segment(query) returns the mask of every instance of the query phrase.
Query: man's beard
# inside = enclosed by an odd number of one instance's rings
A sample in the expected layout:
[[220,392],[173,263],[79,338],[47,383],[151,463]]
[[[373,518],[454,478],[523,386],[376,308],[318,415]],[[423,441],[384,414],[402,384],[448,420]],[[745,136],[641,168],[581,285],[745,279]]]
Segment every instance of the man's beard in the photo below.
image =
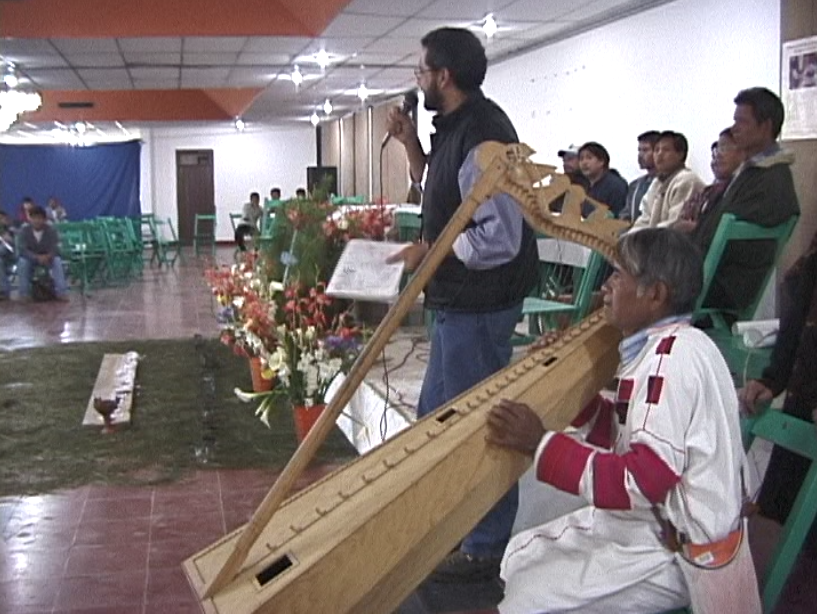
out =
[[428,89],[423,91],[424,95],[424,106],[427,111],[440,111],[442,107],[442,97],[438,87],[435,83]]

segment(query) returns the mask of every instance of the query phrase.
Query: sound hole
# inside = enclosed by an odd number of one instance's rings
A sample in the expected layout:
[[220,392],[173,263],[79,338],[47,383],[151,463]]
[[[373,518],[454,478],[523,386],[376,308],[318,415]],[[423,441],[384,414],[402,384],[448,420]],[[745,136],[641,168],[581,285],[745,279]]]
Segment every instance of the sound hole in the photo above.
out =
[[545,366],[549,366],[558,360],[559,359],[555,356],[551,356],[544,361],[543,365]]
[[256,579],[261,587],[264,586],[293,565],[292,561],[288,555],[284,555],[265,568],[258,574],[256,575]]
[[458,413],[455,408],[450,408],[444,412],[439,416],[435,419],[440,423],[443,423]]

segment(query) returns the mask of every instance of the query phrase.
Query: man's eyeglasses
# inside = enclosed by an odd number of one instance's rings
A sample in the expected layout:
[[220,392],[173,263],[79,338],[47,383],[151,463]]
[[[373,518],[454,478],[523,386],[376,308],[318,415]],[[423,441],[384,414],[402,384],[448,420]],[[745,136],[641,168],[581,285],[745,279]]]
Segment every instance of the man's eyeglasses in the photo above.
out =
[[438,69],[430,68],[422,68],[418,67],[413,69],[413,71],[415,78],[419,79],[423,74],[431,72],[436,72],[437,70]]

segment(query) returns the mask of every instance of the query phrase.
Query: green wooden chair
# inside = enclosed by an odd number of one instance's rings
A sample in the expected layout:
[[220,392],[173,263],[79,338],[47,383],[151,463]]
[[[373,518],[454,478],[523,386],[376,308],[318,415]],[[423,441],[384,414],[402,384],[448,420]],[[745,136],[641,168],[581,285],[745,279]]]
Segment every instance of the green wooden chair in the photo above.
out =
[[773,409],[768,409],[759,415],[741,420],[745,449],[749,448],[756,437],[770,441],[795,453],[810,459],[812,463],[785,524],[779,541],[772,556],[761,594],[764,612],[769,613],[773,612],[806,538],[817,515],[817,461],[817,432],[814,424]]
[[511,341],[513,345],[525,345],[531,343],[541,336],[544,331],[558,328],[557,318],[566,316],[571,324],[579,321],[587,315],[591,306],[593,293],[600,286],[604,260],[601,254],[577,244],[546,237],[538,239],[540,250],[540,279],[532,295],[524,299],[522,314],[528,321],[528,334],[514,336]]
[[160,266],[165,263],[169,266],[173,266],[178,258],[182,263],[184,260],[182,250],[182,246],[170,217],[165,220],[155,220],[155,224],[158,250],[160,255],[159,260]]
[[[694,319],[698,320],[707,316],[712,320],[713,330],[728,331],[730,327],[724,316],[728,315],[739,320],[748,320],[752,319],[780,255],[792,232],[797,220],[796,216],[775,227],[766,227],[739,220],[732,214],[725,214],[721,219],[714,238],[705,258],[704,265],[704,284],[694,314]],[[773,260],[765,274],[756,295],[743,310],[726,310],[705,306],[724,253],[729,243],[734,241],[773,241],[775,245]]]
[[196,214],[194,220],[194,232],[193,243],[195,256],[199,256],[202,251],[209,249],[212,257],[215,258],[216,250],[216,238],[217,220],[215,214]]
[[394,217],[394,224],[397,229],[397,239],[401,242],[413,242],[419,239],[422,226],[422,220],[419,214],[408,211],[396,211]]
[[233,232],[234,234],[243,217],[243,213],[238,213],[232,212],[234,213],[229,213],[230,221]]

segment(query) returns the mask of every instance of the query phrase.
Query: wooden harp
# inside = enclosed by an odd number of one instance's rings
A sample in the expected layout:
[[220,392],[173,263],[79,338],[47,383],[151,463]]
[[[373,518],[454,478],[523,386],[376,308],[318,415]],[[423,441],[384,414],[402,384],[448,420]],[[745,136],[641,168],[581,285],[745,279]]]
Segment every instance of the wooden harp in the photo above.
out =
[[[586,245],[612,259],[617,236],[625,224],[607,217],[607,207],[593,200],[553,167],[530,162],[531,149],[523,144],[504,145],[492,142],[480,145],[477,160],[484,172],[376,331],[335,396],[248,523],[185,561],[183,567],[206,612],[216,614],[270,613],[287,614],[387,613],[393,611],[525,471],[531,462],[521,454],[487,445],[485,413],[502,397],[527,402],[553,431],[564,429],[598,390],[612,379],[617,365],[619,334],[596,313],[568,331],[552,346],[531,354],[484,381],[377,448],[288,499],[284,499],[398,325],[481,202],[502,191],[515,198],[531,225],[545,234]],[[581,215],[582,202],[590,202],[595,210],[585,220]],[[563,197],[561,213],[555,214],[549,207],[557,197]]]

